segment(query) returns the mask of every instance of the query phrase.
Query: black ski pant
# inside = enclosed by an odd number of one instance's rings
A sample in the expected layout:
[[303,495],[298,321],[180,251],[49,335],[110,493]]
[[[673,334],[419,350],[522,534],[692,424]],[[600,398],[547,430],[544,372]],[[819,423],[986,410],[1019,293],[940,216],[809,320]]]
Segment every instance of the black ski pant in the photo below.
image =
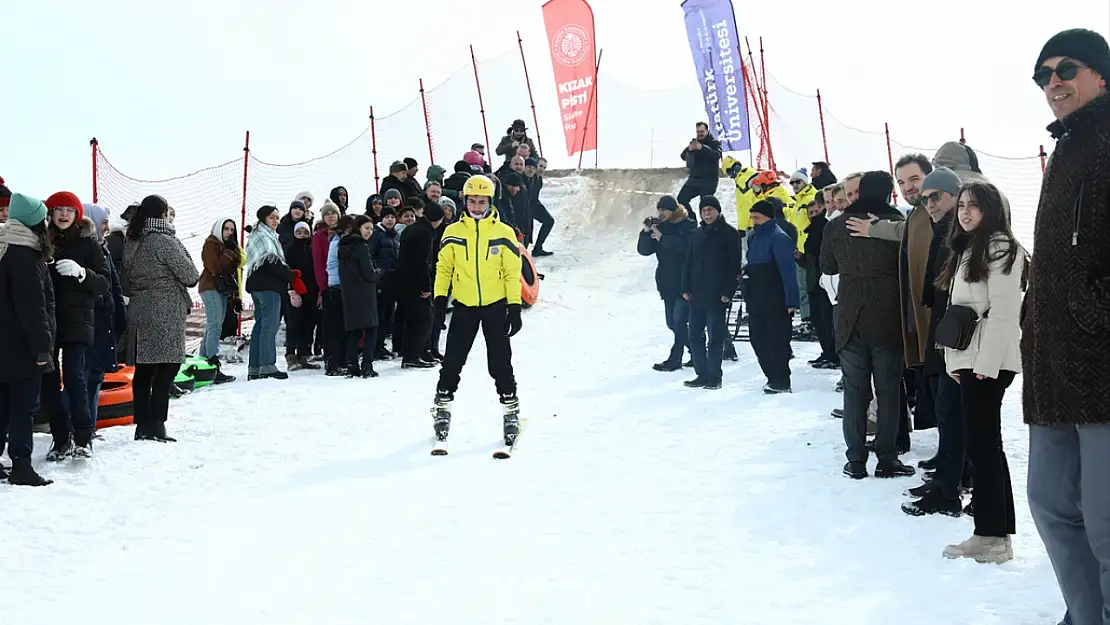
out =
[[339,286],[331,286],[325,293],[324,306],[325,304],[324,317],[326,324],[325,355],[326,369],[335,371],[343,365],[346,357],[346,335],[344,325],[342,291]]
[[696,222],[698,221],[698,210],[691,206],[690,199],[704,195],[712,195],[716,193],[718,184],[718,179],[714,178],[697,178],[691,177],[684,184],[677,197],[677,201],[688,208],[687,217]]
[[33,449],[33,427],[40,394],[42,379],[41,374],[28,378],[11,382],[0,383],[0,454],[3,453],[6,440],[9,458],[14,461],[23,460],[30,460]]
[[285,312],[286,324],[286,356],[295,356],[306,359],[312,356],[313,340],[315,330],[319,321],[320,313],[316,306],[317,295],[313,293],[302,297],[302,306],[296,308],[289,303]]
[[[363,372],[369,371],[373,368],[374,354],[378,330],[377,326],[363,329],[350,330],[346,331],[346,362],[349,369],[359,369]],[[359,357],[361,352],[362,362],[360,368]]]
[[446,344],[437,390],[453,393],[457,391],[461,372],[471,350],[480,326],[486,343],[488,372],[495,382],[496,391],[500,395],[515,395],[517,389],[512,364],[512,355],[510,339],[507,335],[507,302],[502,300],[493,304],[479,307],[469,307],[455,301],[447,335]]
[[762,311],[749,310],[749,335],[751,344],[764,374],[770,386],[776,389],[791,389],[791,375],[789,363],[791,349],[792,327],[791,314],[785,309],[780,310]]
[[376,335],[376,342],[375,349],[379,349],[384,351],[386,337],[392,334],[394,330],[394,322],[395,312],[397,305],[396,297],[393,291],[389,289],[381,289],[377,296],[378,318],[379,323]]
[[861,338],[857,327],[839,353],[844,381],[844,404],[843,435],[847,449],[846,454],[848,462],[866,462],[869,456],[866,441],[868,410],[872,397],[872,378],[874,382],[874,396],[877,400],[877,416],[875,450],[880,461],[892,461],[898,458],[897,445],[902,414],[899,401],[905,406],[904,389],[902,384],[903,356],[902,346],[887,346],[871,345]]
[[555,223],[554,219],[543,204],[537,202],[532,205],[533,219],[541,224],[540,229],[535,239],[535,244],[532,249],[543,249],[543,245],[553,228]]
[[664,298],[665,317],[667,328],[673,332],[673,340],[667,361],[680,364],[689,341],[689,328],[690,304],[679,295]]
[[180,367],[180,363],[167,363],[147,364],[141,363],[136,365],[133,379],[134,421],[138,429],[165,423],[167,419],[171,387]]
[[961,400],[968,433],[968,453],[975,468],[975,482],[973,495],[975,535],[991,537],[1003,537],[1016,534],[1015,504],[1008,463],[1003,447],[1001,431],[1001,411],[1003,396],[1015,377],[1014,372],[1000,371],[997,379],[978,379],[972,370],[959,370]]
[[[431,298],[422,298],[417,294],[403,295],[404,323],[403,362],[415,362],[420,360],[426,348],[430,334],[434,312]],[[395,328],[394,335],[396,341],[397,330]]]
[[727,303],[712,303],[707,305],[691,305],[689,320],[689,347],[696,375],[712,381],[720,381],[723,376],[721,366],[725,344],[728,334],[726,317]]
[[88,444],[91,440],[96,426],[90,413],[85,362],[88,345],[76,343],[66,343],[56,348],[53,358],[53,370],[42,375],[42,402],[49,411],[51,434],[56,444],[64,443],[72,438],[78,445]]
[[833,307],[824,288],[818,287],[809,293],[810,319],[818,338],[822,350],[820,358],[836,363],[840,361],[835,349],[835,337]]

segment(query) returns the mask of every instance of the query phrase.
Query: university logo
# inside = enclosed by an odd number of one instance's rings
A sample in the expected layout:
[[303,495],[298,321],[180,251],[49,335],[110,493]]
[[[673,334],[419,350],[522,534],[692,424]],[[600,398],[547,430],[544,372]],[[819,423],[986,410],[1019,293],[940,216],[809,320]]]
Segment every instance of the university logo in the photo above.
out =
[[590,46],[589,35],[584,27],[574,24],[569,24],[559,29],[552,39],[552,53],[556,61],[564,66],[571,67],[579,65],[587,58],[586,53]]
[[491,255],[495,256],[499,255],[500,250],[500,246],[493,246],[495,247],[491,247],[489,251]]

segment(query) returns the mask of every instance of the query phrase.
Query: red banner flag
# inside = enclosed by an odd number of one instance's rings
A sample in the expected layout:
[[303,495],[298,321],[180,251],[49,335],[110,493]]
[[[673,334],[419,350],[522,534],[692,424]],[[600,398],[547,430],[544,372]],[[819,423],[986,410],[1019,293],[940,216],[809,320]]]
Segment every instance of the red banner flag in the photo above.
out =
[[596,63],[594,16],[587,0],[549,0],[542,7],[549,44],[568,156],[597,149]]

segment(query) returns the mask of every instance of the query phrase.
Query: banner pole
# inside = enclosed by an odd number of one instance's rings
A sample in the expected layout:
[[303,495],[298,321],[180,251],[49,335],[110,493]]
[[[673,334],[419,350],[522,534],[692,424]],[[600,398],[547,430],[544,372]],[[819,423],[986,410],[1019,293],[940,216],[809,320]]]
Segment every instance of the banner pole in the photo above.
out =
[[484,101],[480,81],[477,63],[473,45],[471,43],[470,51],[476,86],[485,141],[488,150],[490,146],[486,113],[484,107]]
[[595,101],[594,94],[595,96],[597,85],[597,78],[603,51],[603,49],[599,49],[597,60],[595,65],[594,84],[590,94],[590,101],[587,107],[587,115],[583,126],[582,139],[579,151],[578,169],[581,170],[584,153],[584,146],[588,135],[590,112],[594,112]]
[[536,136],[536,142],[539,153],[537,157],[544,154],[536,109],[534,101],[533,92],[530,82],[530,77],[525,54],[523,48],[522,39],[519,30],[516,31],[518,46],[520,52],[525,80],[531,107]]

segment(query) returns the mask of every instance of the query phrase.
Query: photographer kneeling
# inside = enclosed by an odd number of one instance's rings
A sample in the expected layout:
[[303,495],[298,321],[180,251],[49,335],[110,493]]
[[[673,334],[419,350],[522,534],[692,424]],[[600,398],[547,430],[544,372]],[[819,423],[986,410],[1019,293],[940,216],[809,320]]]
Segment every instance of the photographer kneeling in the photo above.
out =
[[689,234],[695,230],[696,224],[687,217],[687,210],[673,197],[668,195],[661,197],[657,204],[658,216],[645,218],[638,240],[637,251],[644,256],[656,255],[658,264],[655,274],[656,286],[664,303],[666,324],[673,333],[674,337],[669,356],[665,361],[653,365],[653,369],[660,371],[676,371],[682,368],[682,357],[688,342],[689,303],[682,298],[682,272],[689,242]]

